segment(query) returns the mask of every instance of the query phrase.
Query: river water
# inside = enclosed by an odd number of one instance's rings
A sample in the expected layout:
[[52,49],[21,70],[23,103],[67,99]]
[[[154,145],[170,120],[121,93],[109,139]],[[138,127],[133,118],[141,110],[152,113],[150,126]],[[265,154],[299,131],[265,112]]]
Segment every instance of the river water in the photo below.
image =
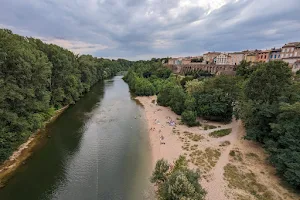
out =
[[48,125],[45,131],[50,137],[45,138],[35,150],[30,159],[17,172],[5,188],[0,190],[0,200],[46,200],[50,199],[69,200],[135,200],[152,199],[152,190],[149,182],[151,161],[149,140],[146,123],[142,108],[131,98],[127,84],[118,75],[112,79],[97,84],[79,101],[68,109],[54,122]]

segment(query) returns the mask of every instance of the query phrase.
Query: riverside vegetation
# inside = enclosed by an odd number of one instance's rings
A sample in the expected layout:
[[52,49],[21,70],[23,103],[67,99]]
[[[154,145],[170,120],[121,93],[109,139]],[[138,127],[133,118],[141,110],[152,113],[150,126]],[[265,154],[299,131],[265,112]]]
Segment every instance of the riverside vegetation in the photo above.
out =
[[[230,122],[233,116],[242,120],[246,129],[246,139],[253,140],[261,143],[268,153],[270,163],[276,167],[279,176],[292,187],[300,190],[300,147],[299,149],[300,138],[300,73],[292,74],[288,64],[282,61],[274,61],[266,63],[252,63],[243,61],[237,68],[237,76],[208,76],[203,73],[192,73],[187,76],[182,76],[173,74],[159,62],[151,61],[140,61],[133,64],[124,79],[129,85],[132,92],[137,95],[144,96],[157,95],[157,104],[170,107],[177,114],[181,115],[181,121],[189,126],[198,126],[197,117],[210,120],[225,122]],[[229,133],[229,130],[219,132],[223,134]]]
[[38,39],[19,36],[6,29],[0,29],[0,163],[6,160],[18,146],[26,140],[30,135],[43,126],[46,121],[54,114],[55,110],[59,109],[67,105],[75,103],[84,93],[88,92],[93,85],[99,81],[113,76],[119,71],[125,71],[131,64],[131,62],[123,59],[111,60],[93,57],[90,55],[77,55],[56,45],[44,43]]

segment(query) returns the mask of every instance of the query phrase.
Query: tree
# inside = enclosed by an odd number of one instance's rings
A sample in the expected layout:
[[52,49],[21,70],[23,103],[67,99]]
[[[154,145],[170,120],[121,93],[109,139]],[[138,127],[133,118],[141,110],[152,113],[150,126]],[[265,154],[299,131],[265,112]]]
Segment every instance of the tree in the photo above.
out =
[[169,102],[169,104],[172,110],[173,111],[177,114],[179,115],[183,112],[184,108],[184,104],[186,96],[184,92],[184,91],[181,86],[176,85],[176,86],[172,88],[170,94],[171,98]]
[[237,76],[241,76],[245,78],[247,78],[254,72],[256,67],[255,66],[254,64],[253,66],[251,62],[246,62],[248,61],[244,60],[237,66],[236,74]]
[[170,102],[172,97],[171,94],[172,89],[176,86],[176,83],[172,82],[174,81],[169,81],[167,82],[166,82],[164,86],[161,89],[157,97],[157,101],[159,105],[166,106],[170,106]]
[[187,81],[186,85],[185,83],[186,92],[191,95],[195,95],[196,93],[203,92],[204,90],[204,82],[200,81],[196,79],[189,81]]
[[186,100],[185,98],[184,106],[186,110],[192,111],[196,110],[196,105],[197,107],[196,103],[196,99],[192,96],[188,94],[187,96],[186,94]]
[[263,142],[270,137],[271,130],[270,123],[274,123],[279,112],[279,104],[280,100],[284,95],[287,88],[291,86],[291,71],[288,66],[288,64],[281,61],[272,62],[260,64],[256,71],[252,73],[248,80],[247,79],[245,83],[243,89],[243,94],[239,102],[239,114],[244,121],[247,133],[247,138],[261,142]]
[[199,125],[199,122],[197,120],[197,113],[194,111],[190,110],[186,110],[181,114],[181,118],[182,122],[191,127],[191,126],[195,126]]
[[156,164],[155,169],[152,175],[151,180],[152,183],[161,183],[166,181],[167,179],[167,173],[170,167],[167,161],[163,159],[159,160],[158,160]]
[[[200,200],[204,199],[206,193],[204,189],[200,186],[199,181],[200,176],[198,171],[194,171],[187,168],[187,163],[185,157],[181,156],[175,163],[174,169],[168,172],[163,169],[164,179],[151,179],[156,183],[158,187],[157,195],[159,199],[166,200]],[[167,161],[159,160],[155,166],[161,166],[161,163],[166,164]],[[154,174],[157,170],[155,168]]]
[[271,124],[272,134],[272,138],[266,142],[267,149],[270,153],[270,160],[274,165],[279,173],[284,177],[286,181],[296,188],[300,188],[300,146],[299,148],[300,140],[300,101],[291,105],[289,104],[282,104],[280,107],[280,113],[277,118],[276,122]]
[[117,61],[113,61],[95,58],[89,55],[83,55],[79,57],[71,52],[58,46],[44,43],[38,39],[24,37],[14,34],[10,30],[0,29],[0,163],[9,157],[12,152],[34,132],[43,126],[48,119],[53,115],[55,110],[63,106],[76,102],[84,92],[88,91],[90,87],[98,81],[113,75],[119,70],[123,69]]
[[201,93],[202,94],[197,95],[197,112],[198,116],[202,117],[209,120],[222,121],[228,122],[231,121],[233,113],[232,98],[231,100],[230,96],[220,89],[215,89],[210,91],[209,91]]

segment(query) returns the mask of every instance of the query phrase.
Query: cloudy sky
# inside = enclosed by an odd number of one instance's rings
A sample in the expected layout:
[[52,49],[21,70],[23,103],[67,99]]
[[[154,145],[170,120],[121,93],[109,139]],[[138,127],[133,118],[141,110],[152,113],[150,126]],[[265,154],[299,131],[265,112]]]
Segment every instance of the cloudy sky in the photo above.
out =
[[14,32],[22,35],[38,37],[47,42],[54,43],[81,54],[89,53],[95,56],[114,58],[120,57],[133,60],[142,59],[148,59],[154,57],[200,55],[207,51],[237,51],[247,49],[263,49],[273,47],[279,47],[288,42],[295,41],[300,41],[300,0],[1,0],[0,7],[0,27],[9,28]]

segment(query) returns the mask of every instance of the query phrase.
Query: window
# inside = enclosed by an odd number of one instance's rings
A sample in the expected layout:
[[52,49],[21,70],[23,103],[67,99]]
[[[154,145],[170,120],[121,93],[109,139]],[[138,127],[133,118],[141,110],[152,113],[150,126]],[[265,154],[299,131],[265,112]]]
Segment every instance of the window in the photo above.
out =
[[270,55],[271,60],[273,57],[273,55]]
[[282,49],[282,52],[285,52],[285,49]]
[[266,55],[264,57],[266,60]]
[[294,48],[291,48],[291,52],[295,51],[294,50]]
[[286,52],[289,52],[290,49],[288,47]]
[[288,55],[287,53],[285,57],[286,57],[287,59]]
[[274,58],[275,59],[276,59],[277,55],[275,53]]
[[280,54],[279,53],[278,58],[280,58]]
[[294,55],[291,53],[290,56],[291,57]]
[[297,55],[298,52],[295,52],[294,55],[294,56],[298,56]]

